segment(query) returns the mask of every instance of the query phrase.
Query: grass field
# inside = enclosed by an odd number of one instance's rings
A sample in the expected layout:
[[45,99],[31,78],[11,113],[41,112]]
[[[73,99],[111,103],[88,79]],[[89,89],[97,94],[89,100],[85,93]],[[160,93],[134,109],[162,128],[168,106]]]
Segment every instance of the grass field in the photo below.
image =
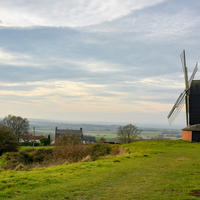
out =
[[[83,134],[88,135],[96,137],[97,140],[103,137],[104,138],[108,140],[116,139],[117,137],[118,136],[116,132],[112,131],[89,131]],[[142,131],[140,135],[142,137],[146,139],[149,138],[155,137],[160,135],[161,133],[161,131],[148,131],[144,130],[146,131]]]
[[115,132],[111,131],[87,131],[89,132],[85,132],[84,135],[93,136],[98,140],[101,138],[105,138],[107,140],[113,139],[117,138],[117,134]]
[[184,200],[199,199],[193,195],[199,196],[200,192],[200,144],[196,143],[191,143],[180,141],[145,141],[124,145],[124,147],[129,149],[129,153],[120,156],[103,158],[93,162],[86,162],[63,165],[40,169],[36,169],[29,171],[0,171],[0,199],[4,200],[8,199],[19,200],[63,200],[67,199],[74,200],[127,200],[141,199],[148,200],[160,200],[165,199]]
[[161,131],[142,131],[140,135],[141,137],[145,138],[149,138],[157,136],[161,134]]

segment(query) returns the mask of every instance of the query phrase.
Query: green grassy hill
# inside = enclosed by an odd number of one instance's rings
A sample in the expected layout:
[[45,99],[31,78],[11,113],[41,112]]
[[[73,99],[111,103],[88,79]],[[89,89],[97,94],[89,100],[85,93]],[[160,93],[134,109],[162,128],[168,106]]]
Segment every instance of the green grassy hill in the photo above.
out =
[[19,200],[63,200],[67,199],[74,200],[127,200],[140,199],[149,200],[164,199],[168,200],[173,199],[175,200],[198,199],[200,195],[200,144],[180,141],[149,141],[137,142],[123,146],[129,149],[129,153],[119,156],[103,158],[92,162],[83,162],[40,169],[36,169],[28,171],[0,171],[0,199],[4,200],[8,199]]

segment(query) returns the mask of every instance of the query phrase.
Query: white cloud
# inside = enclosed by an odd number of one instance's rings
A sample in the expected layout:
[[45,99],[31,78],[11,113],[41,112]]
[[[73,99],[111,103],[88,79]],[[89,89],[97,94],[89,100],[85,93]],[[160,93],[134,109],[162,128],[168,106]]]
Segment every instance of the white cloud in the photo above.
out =
[[68,66],[69,64],[74,66],[75,67],[88,72],[95,73],[107,73],[118,72],[123,71],[123,66],[120,65],[120,64],[104,61],[92,59],[81,60],[75,59],[65,59],[53,57],[51,57],[47,60],[44,59],[39,56],[36,58],[31,55],[25,54],[20,53],[6,50],[2,48],[0,48],[0,67],[4,65],[22,67],[32,67],[47,68],[52,65],[62,66],[64,65]]
[[38,66],[41,64],[36,63],[33,61],[31,56],[29,55],[16,52],[12,52],[5,50],[1,48],[0,49],[0,65],[7,65],[23,67],[23,66],[30,67]]
[[[0,90],[0,95],[10,95],[24,97],[32,97],[49,96],[53,96],[55,95],[60,96],[64,95],[65,96],[74,96],[83,97],[91,95],[93,89],[96,88],[100,89],[106,87],[105,85],[95,84],[89,84],[81,82],[69,81],[38,81],[36,82],[30,82],[14,83],[10,83],[0,82],[1,87],[8,87],[13,88],[13,90],[1,89]],[[14,88],[15,87],[22,87],[25,89],[27,88],[27,90],[22,90],[20,89]],[[33,86],[33,89],[30,87]]]
[[1,24],[4,26],[28,27],[31,26],[53,26],[80,27],[102,23],[106,21],[110,21],[127,15],[131,12],[135,10],[139,10],[144,8],[150,6],[163,2],[164,0],[125,0],[109,0],[105,1],[97,0],[75,0],[71,1],[67,0],[33,0],[29,1],[23,0],[8,0],[4,1],[0,1],[0,16]]
[[147,88],[162,89],[173,89],[177,90],[184,89],[184,79],[183,75],[179,73],[175,73],[175,74],[168,75],[156,76],[152,77],[148,77],[140,79],[133,81],[125,81],[126,84],[130,85],[143,87]]
[[107,73],[118,72],[123,71],[124,66],[121,65],[117,63],[102,60],[94,59],[84,59],[86,60],[80,59],[70,59],[54,58],[50,58],[50,63],[53,64],[51,63],[62,65],[66,65],[70,64],[82,70],[93,73]]
[[119,65],[120,64],[115,64],[110,62],[94,60],[88,60],[86,61],[71,61],[71,63],[78,65],[81,69],[92,73],[103,73],[114,72],[118,72],[122,71],[122,67],[124,67]]
[[144,40],[145,38],[148,40],[152,38],[156,40],[161,39],[169,40],[179,37],[192,34],[194,30],[198,29],[200,22],[200,17],[187,8],[179,12],[171,13],[166,11],[164,12],[158,11],[156,12],[152,11],[146,12],[142,12],[136,15],[134,13],[121,19],[110,22],[104,22],[106,23],[83,28],[87,31],[94,32],[100,32],[113,34],[114,33],[130,33],[132,37],[128,37],[129,42],[133,40],[137,40],[139,39]]

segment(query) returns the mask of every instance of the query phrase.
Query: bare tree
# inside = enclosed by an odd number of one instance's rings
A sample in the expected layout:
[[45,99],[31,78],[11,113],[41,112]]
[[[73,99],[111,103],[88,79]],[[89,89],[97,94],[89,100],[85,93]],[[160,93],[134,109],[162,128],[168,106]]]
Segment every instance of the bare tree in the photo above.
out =
[[3,119],[3,125],[4,125],[11,129],[16,136],[18,140],[19,141],[24,135],[28,134],[29,126],[29,121],[25,118],[23,118],[19,116],[8,115],[8,116]]
[[135,126],[131,124],[129,124],[125,126],[120,126],[118,129],[118,136],[120,143],[129,143],[135,141],[138,137],[141,132],[141,130],[140,130]]

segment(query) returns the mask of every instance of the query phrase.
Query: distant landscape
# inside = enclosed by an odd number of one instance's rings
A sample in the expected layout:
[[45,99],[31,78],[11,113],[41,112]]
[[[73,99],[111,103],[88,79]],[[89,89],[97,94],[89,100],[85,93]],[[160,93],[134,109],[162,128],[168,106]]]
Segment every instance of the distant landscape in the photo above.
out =
[[[120,125],[121,126],[125,124],[106,124],[100,123],[102,124],[98,124],[92,123],[94,124],[80,123],[73,123],[45,120],[40,120],[34,119],[36,120],[30,120],[30,132],[32,132],[34,126],[36,135],[42,135],[47,136],[49,133],[53,139],[54,138],[55,132],[55,127],[58,127],[62,129],[78,129],[83,128],[83,134],[86,135],[94,136],[98,139],[97,140],[103,137],[104,138],[108,140],[115,140],[117,136],[117,132]],[[178,129],[160,128],[146,127],[139,126],[138,128],[142,131],[140,135],[143,139],[149,139],[154,138],[152,139],[160,138],[160,139],[164,138],[173,139],[177,139],[181,138],[181,131],[182,130]]]

